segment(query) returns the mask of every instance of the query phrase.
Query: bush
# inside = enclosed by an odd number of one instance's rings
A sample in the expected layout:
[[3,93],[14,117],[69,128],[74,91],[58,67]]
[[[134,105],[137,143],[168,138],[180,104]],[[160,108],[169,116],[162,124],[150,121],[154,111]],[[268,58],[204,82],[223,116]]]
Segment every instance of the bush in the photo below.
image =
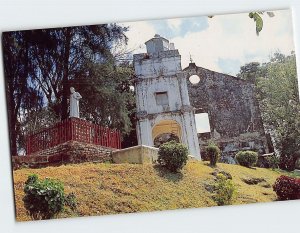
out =
[[278,168],[279,164],[279,157],[277,156],[273,153],[273,154],[269,156],[266,158],[267,162],[269,168],[275,169]]
[[281,155],[279,159],[279,168],[283,170],[290,171],[291,171],[295,170],[296,162],[297,158],[293,157],[295,156]]
[[279,201],[280,200],[291,200],[300,199],[300,179],[298,178],[294,178],[283,175],[276,179],[276,180],[273,186],[273,189],[276,193]]
[[206,151],[210,161],[210,165],[214,167],[215,167],[217,162],[219,159],[220,155],[220,151],[219,147],[215,144],[214,143],[210,143],[206,148]]
[[230,205],[235,198],[236,197],[237,189],[232,180],[225,178],[227,177],[220,173],[217,176],[216,184],[215,184],[214,188],[216,193],[215,194],[213,197],[213,198],[219,206],[226,205]]
[[25,195],[23,199],[24,205],[27,211],[31,218],[36,220],[41,219],[49,219],[54,217],[60,212],[64,209],[64,204],[71,204],[71,208],[76,207],[76,201],[74,195],[67,198],[65,196],[64,189],[64,185],[60,181],[47,178],[43,180],[39,180],[37,175],[33,174],[34,175],[30,175],[25,183],[24,191]]
[[77,207],[77,202],[76,197],[74,193],[72,193],[68,194],[65,198],[65,205],[70,207],[72,209],[70,210],[75,210]]
[[235,158],[239,164],[246,167],[250,167],[257,163],[258,157],[258,156],[257,152],[251,151],[241,151],[236,154]]
[[186,146],[180,143],[178,143],[174,141],[170,141],[165,143],[160,146],[158,153],[159,154],[158,159],[158,163],[164,166],[169,170],[172,172],[176,172],[181,169],[182,169],[185,164],[186,164],[188,157],[188,150]]
[[234,158],[233,158],[230,156],[222,156],[219,160],[219,162],[229,164],[237,164],[237,163]]

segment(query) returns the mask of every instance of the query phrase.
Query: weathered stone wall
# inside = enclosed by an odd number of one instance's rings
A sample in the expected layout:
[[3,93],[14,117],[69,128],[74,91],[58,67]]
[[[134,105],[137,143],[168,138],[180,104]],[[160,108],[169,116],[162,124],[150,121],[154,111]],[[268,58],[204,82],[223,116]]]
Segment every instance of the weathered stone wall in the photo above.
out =
[[194,63],[190,63],[189,67],[185,68],[184,71],[189,78],[192,75],[198,75],[201,81],[197,84],[193,84],[188,81],[188,88],[191,105],[196,108],[196,113],[208,113],[210,122],[211,133],[201,134],[199,136],[202,151],[205,144],[212,138],[219,143],[222,148],[224,153],[234,153],[239,150],[251,149],[256,150],[261,153],[268,153],[267,142],[263,127],[258,104],[255,94],[254,84],[230,75],[223,74],[199,67],[197,67]]
[[54,165],[58,165],[71,163],[94,162],[101,162],[112,161],[112,151],[117,150],[115,149],[101,146],[79,142],[74,141],[70,141],[51,148],[38,152],[29,156],[13,156],[12,161],[13,169],[17,169],[24,166],[33,167],[33,168]]

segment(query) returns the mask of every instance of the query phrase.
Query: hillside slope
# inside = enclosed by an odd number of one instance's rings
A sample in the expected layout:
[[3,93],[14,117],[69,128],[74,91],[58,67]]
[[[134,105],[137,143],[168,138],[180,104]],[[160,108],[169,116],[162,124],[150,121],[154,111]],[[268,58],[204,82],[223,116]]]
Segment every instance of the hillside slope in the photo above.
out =
[[[217,204],[211,198],[212,194],[206,190],[207,185],[214,183],[214,176],[210,174],[215,170],[208,166],[206,162],[189,162],[185,167],[181,174],[171,174],[157,166],[149,165],[117,164],[89,163],[37,169],[23,169],[14,171],[14,181],[17,221],[31,220],[24,209],[22,199],[24,195],[23,190],[25,182],[29,174],[35,173],[41,178],[49,177],[61,180],[64,184],[66,193],[72,192],[76,195],[78,202],[77,210],[74,212],[68,209],[57,217],[88,216],[97,215],[161,210],[183,208],[194,208],[214,206]],[[250,169],[238,165],[218,164],[218,168],[230,173],[233,178],[233,182],[238,186],[238,197],[234,204],[275,201],[276,196],[271,187],[275,180],[280,174],[279,172],[261,168]],[[266,182],[253,185],[246,184],[243,180],[250,178],[264,178]]]

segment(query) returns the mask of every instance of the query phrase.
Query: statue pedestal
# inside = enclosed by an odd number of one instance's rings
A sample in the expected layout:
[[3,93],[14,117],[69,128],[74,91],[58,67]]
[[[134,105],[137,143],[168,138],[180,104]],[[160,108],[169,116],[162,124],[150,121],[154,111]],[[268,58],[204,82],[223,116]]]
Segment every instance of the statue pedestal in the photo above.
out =
[[37,152],[48,149],[63,143],[70,141],[74,141],[92,144],[107,147],[119,149],[121,148],[121,136],[119,130],[109,128],[97,125],[85,120],[77,118],[69,118],[65,120],[60,122],[59,122],[52,126],[40,131],[30,135],[26,137],[26,154],[30,155]]

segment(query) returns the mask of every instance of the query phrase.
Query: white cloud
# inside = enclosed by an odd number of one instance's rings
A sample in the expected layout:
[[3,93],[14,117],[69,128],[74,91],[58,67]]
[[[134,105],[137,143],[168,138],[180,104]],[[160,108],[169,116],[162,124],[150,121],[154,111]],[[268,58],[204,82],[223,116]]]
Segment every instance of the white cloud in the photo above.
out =
[[130,50],[134,50],[134,53],[142,53],[146,52],[146,47],[144,43],[153,37],[156,33],[154,27],[146,21],[136,21],[138,22],[134,22],[124,23],[124,26],[128,26],[129,28],[128,32],[126,34],[129,40],[128,41],[127,49]]
[[[255,31],[255,23],[249,18],[247,13],[215,16],[208,20],[209,27],[203,31],[187,33],[184,37],[180,36],[173,38],[171,42],[174,42],[182,57],[182,67],[185,68],[189,63],[191,54],[195,63],[199,66],[220,72],[224,72],[218,63],[218,59],[227,59],[238,60],[241,65],[253,61],[264,62],[268,60],[271,54],[278,50],[285,54],[289,54],[294,48],[292,30],[291,12],[288,9],[283,11],[275,11],[275,17],[269,18],[266,13],[263,17],[264,21],[264,26],[262,31],[258,37]],[[146,52],[144,44],[146,41],[153,37],[156,32],[154,27],[145,20],[140,22],[131,23],[125,24],[131,26],[127,35],[129,38],[129,48],[137,48],[134,53]],[[181,23],[181,19],[168,20],[168,24],[176,30],[180,30]],[[230,74],[235,75],[238,70],[233,70]]]
[[[226,59],[239,60],[241,64],[252,61],[264,62],[268,60],[269,56],[278,49],[283,53],[288,54],[294,49],[292,30],[291,14],[284,12],[275,12],[276,16],[272,18],[265,16],[264,19],[264,27],[259,36],[256,35],[254,22],[248,16],[248,14],[244,14],[217,16],[209,20],[209,27],[205,30],[200,32],[190,33],[183,37],[174,38],[172,41],[179,50],[182,57],[182,66],[185,67],[189,64],[189,54],[191,54],[194,61],[197,65],[220,72],[222,71],[218,64],[218,58]],[[248,55],[253,55],[250,59]]]

